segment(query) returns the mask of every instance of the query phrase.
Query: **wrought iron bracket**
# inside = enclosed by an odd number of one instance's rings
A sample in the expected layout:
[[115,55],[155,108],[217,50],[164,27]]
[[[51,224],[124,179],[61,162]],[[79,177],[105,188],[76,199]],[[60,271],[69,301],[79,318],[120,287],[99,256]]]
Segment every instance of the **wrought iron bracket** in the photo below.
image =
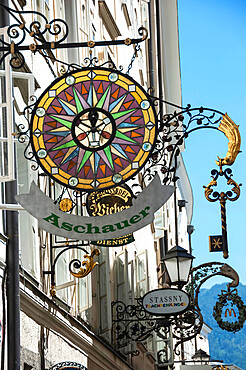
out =
[[[101,252],[97,249],[93,249],[90,255],[83,247],[76,245],[72,245],[74,246],[68,246],[62,249],[57,255],[51,265],[51,266],[50,270],[44,270],[43,273],[45,275],[50,275],[51,277],[51,287],[50,292],[51,296],[55,296],[56,294],[55,272],[55,268],[59,258],[61,257],[61,255],[69,250],[75,249],[83,251],[85,253],[84,257],[85,259],[84,261],[80,261],[80,260],[76,258],[70,261],[69,266],[69,271],[71,275],[77,278],[82,278],[86,277],[89,273],[91,273],[95,266],[98,265],[98,262],[94,262],[93,259],[94,256],[98,256]],[[53,255],[52,250],[54,247],[51,246],[51,255]]]
[[165,336],[169,329],[172,325],[173,336],[177,339],[174,350],[175,352],[178,346],[183,342],[190,340],[196,336],[201,331],[203,320],[201,313],[196,307],[190,307],[184,314],[178,315],[172,315],[154,316],[144,310],[142,303],[142,298],[137,298],[137,305],[127,305],[121,301],[116,301],[112,302],[112,336],[115,345],[118,349],[127,345],[132,341],[137,342],[145,341],[149,338],[153,337],[154,333],[161,339],[165,339]]
[[239,277],[236,271],[229,265],[225,263],[217,262],[209,262],[200,265],[196,267],[192,268],[190,275],[191,279],[190,283],[186,285],[185,289],[189,295],[192,301],[194,306],[195,306],[200,310],[198,302],[198,298],[201,286],[209,279],[212,277],[219,275],[230,278],[232,280],[227,286],[229,291],[231,287],[237,287],[239,283]]
[[[7,33],[11,40],[10,44],[0,39],[3,46],[0,47],[0,52],[4,52],[0,60],[0,65],[8,55],[11,55],[10,65],[15,68],[20,68],[24,65],[25,61],[22,51],[26,51],[28,50],[34,53],[38,51],[47,51],[49,52],[55,49],[62,49],[81,48],[86,47],[91,49],[97,46],[124,45],[127,46],[137,44],[147,39],[148,35],[148,30],[144,27],[140,27],[138,31],[140,38],[128,38],[120,40],[96,41],[69,43],[63,42],[67,39],[69,32],[69,28],[66,22],[61,19],[54,19],[49,22],[47,18],[42,13],[35,11],[20,11],[10,8],[5,5],[0,3],[3,10],[8,12],[13,17],[17,23],[8,27]],[[31,14],[35,18],[39,19],[31,22],[28,26],[23,16]],[[27,35],[33,39],[33,43],[26,45],[22,45],[25,40]],[[49,43],[44,37],[48,34],[56,40]],[[52,57],[51,59],[56,59]]]
[[171,325],[173,336],[176,340],[174,352],[179,353],[177,348],[181,343],[193,339],[201,330],[203,323],[203,319],[201,311],[198,304],[198,297],[200,290],[202,284],[210,278],[217,275],[221,275],[229,278],[232,280],[228,285],[228,292],[233,287],[237,287],[239,283],[239,277],[236,271],[229,265],[218,262],[210,262],[194,267],[191,272],[191,282],[186,286],[186,290],[190,298],[190,305],[185,313],[178,315],[171,315],[155,316],[147,312],[143,306],[143,298],[136,298],[137,305],[127,305],[121,301],[116,301],[112,302],[112,336],[115,345],[118,349],[127,345],[132,341],[138,342],[145,341],[149,338],[153,337],[154,333],[161,339],[166,339],[165,337]]

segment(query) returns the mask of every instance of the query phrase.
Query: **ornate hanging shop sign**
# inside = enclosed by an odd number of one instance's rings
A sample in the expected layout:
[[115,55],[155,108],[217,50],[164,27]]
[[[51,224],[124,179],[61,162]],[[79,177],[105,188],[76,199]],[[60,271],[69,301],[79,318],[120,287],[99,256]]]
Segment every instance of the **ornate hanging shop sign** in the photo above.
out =
[[179,314],[184,312],[188,309],[190,300],[188,294],[182,290],[174,289],[159,289],[153,290],[149,292],[144,295],[142,304],[144,309],[149,313],[153,315],[170,315]]
[[140,85],[130,77],[116,70],[95,67],[71,72],[55,80],[45,91],[38,100],[34,108],[30,124],[31,143],[36,160],[45,172],[57,182],[67,187],[79,190],[90,191],[109,188],[123,183],[133,177],[145,164],[155,145],[157,129],[155,110],[149,97]]
[[239,331],[243,328],[246,317],[246,307],[241,299],[238,294],[236,289],[227,292],[222,290],[219,298],[214,307],[213,311],[213,315],[218,324],[221,329],[231,332],[235,332]]
[[76,362],[66,361],[59,363],[51,367],[49,370],[70,370],[75,369],[88,370],[86,369],[88,368],[83,365]]
[[[132,206],[132,199],[133,195],[131,189],[126,185],[122,186],[118,186],[110,189],[90,193],[87,197],[87,203],[86,201],[87,210],[90,216],[102,216],[120,212]],[[106,246],[120,246],[128,244],[134,241],[133,234],[129,234],[122,237],[113,239],[104,240],[100,240],[92,243],[93,245]]]
[[15,196],[16,200],[33,216],[38,219],[40,228],[52,234],[64,237],[70,239],[77,239],[94,241],[115,238],[123,236],[138,230],[152,222],[154,218],[154,214],[169,198],[173,194],[175,187],[168,185],[161,185],[160,179],[157,174],[154,179],[138,196],[134,201],[132,206],[129,208],[117,213],[117,218],[115,214],[95,217],[79,216],[65,213],[58,209],[58,205],[55,205],[51,198],[45,195],[33,182],[30,189],[30,193]]

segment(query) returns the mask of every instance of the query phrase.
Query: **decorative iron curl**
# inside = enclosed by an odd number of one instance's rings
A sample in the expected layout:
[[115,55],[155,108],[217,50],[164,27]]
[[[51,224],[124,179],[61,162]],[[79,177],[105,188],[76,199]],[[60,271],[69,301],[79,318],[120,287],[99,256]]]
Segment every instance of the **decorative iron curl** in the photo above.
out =
[[[222,197],[226,202],[226,200],[235,201],[240,197],[240,188],[241,184],[237,184],[232,178],[232,171],[230,168],[226,168],[223,172],[222,169],[219,171],[215,169],[211,170],[212,179],[208,185],[204,186],[205,190],[205,196],[207,200],[211,202],[215,202],[221,199]],[[230,190],[223,192],[219,193],[219,192],[213,190],[213,187],[217,186],[217,180],[219,176],[224,176],[227,180],[227,185],[230,185],[234,187]]]
[[[14,25],[10,25],[7,30],[7,34],[9,37],[11,39],[15,41],[15,45],[19,45],[22,44],[25,39],[26,35],[26,33],[24,29],[21,29],[19,24],[12,24]],[[2,40],[1,42],[4,44],[9,46],[9,43],[5,42]]]
[[[58,18],[53,20],[49,22],[45,15],[37,11],[18,11],[14,9],[9,8],[1,4],[2,8],[3,7],[17,20],[18,24],[11,25],[8,30],[8,35],[13,39],[17,39],[16,33],[19,34],[19,32],[16,28],[14,33],[12,30],[13,26],[18,28],[22,30],[23,35],[21,40],[16,44],[20,45],[25,39],[27,33],[36,40],[43,42],[44,40],[43,36],[47,33],[53,36],[57,36],[62,35],[61,39],[56,39],[56,44],[58,44],[65,40],[68,36],[68,27],[67,23],[63,20]],[[40,17],[42,24],[39,20],[35,20],[29,24],[29,29],[26,25],[25,20],[23,24],[23,16],[28,14],[32,14],[33,16]],[[21,22],[14,14],[14,13],[20,16]]]
[[32,112],[35,105],[37,101],[37,97],[35,95],[31,95],[29,98],[30,103],[29,105],[25,107],[23,112],[26,120],[28,121],[29,117],[29,116]]
[[96,57],[92,57],[90,54],[90,57],[88,57],[84,58],[84,62],[86,67],[91,68],[95,67],[99,62],[99,59]]
[[133,357],[135,357],[139,355],[140,353],[140,351],[138,350],[134,350],[136,351],[133,351],[129,354]]
[[[84,58],[84,63],[87,68],[100,67],[100,68],[106,66],[109,68],[114,69],[116,70],[117,68],[115,64],[112,60],[107,61],[99,65],[99,59],[96,57],[92,57],[92,52],[91,54],[90,52],[89,57]],[[123,68],[121,65],[118,69],[118,70],[122,70]]]
[[111,61],[107,61],[100,65],[100,67],[107,66],[109,68],[113,69],[117,69],[117,68],[114,62],[110,60]]
[[[18,54],[22,55],[20,51],[29,50],[35,53],[37,51],[42,52],[46,50],[65,48],[65,49],[79,47],[85,47],[94,48],[95,46],[126,45],[137,44],[146,40],[148,33],[147,29],[143,27],[139,28],[138,32],[141,37],[137,39],[133,39],[102,41],[95,41],[71,43],[62,43],[67,39],[69,31],[67,23],[63,20],[58,18],[48,22],[48,20],[42,13],[35,11],[19,11],[8,7],[0,3],[0,6],[12,16],[17,23],[8,27],[7,32],[12,41],[11,44],[1,39],[0,41],[3,46],[0,49],[3,54],[0,62],[1,64],[8,54]],[[36,19],[27,26],[23,16],[30,14],[36,18]],[[11,67],[20,68],[24,65],[24,57],[20,56],[21,63],[12,61]],[[27,34],[34,39],[35,43],[28,45],[22,45],[26,38]],[[47,41],[44,36],[49,34],[53,37],[53,41]],[[91,65],[89,61],[89,68]]]
[[11,57],[10,62],[9,61],[11,67],[17,69],[19,69],[23,67],[25,63],[25,59],[22,53],[18,52],[19,53],[16,53]]
[[177,355],[177,347],[182,343],[186,341],[189,341],[197,336],[200,332],[202,328],[203,322],[203,317],[200,311],[195,307],[191,307],[190,310],[186,311],[183,315],[179,315],[177,319],[178,320],[173,321],[172,324],[172,329],[173,335],[177,340],[175,344],[174,351]]
[[13,134],[17,137],[17,139],[21,144],[27,143],[27,144],[24,150],[24,157],[29,160],[32,161],[31,168],[32,170],[36,171],[39,167],[39,166],[34,155],[33,151],[31,147],[30,137],[29,126],[29,116],[32,112],[33,108],[35,105],[37,98],[36,96],[32,95],[29,99],[31,104],[25,107],[23,113],[24,117],[27,121],[27,125],[26,125],[22,123],[16,127],[17,129],[17,133]]
[[[69,31],[67,23],[64,20],[60,19],[55,19],[51,21],[50,20],[49,25],[52,27],[48,28],[48,32],[53,36],[57,36],[63,32],[63,37],[58,40],[56,40],[56,44],[59,44],[65,40],[68,36]],[[61,23],[64,27],[63,29],[59,23]],[[64,31],[65,28],[65,33]]]
[[[73,259],[69,264],[69,270],[71,274],[75,277],[80,278],[82,278],[86,276],[93,270],[96,265],[98,265],[98,262],[93,262],[93,258],[96,254],[97,257],[100,253],[101,252],[97,249],[93,249],[90,255],[88,254],[84,255],[84,256],[87,260],[81,262],[81,261],[77,259]],[[73,269],[75,269],[73,268],[81,270],[78,272],[74,272]]]

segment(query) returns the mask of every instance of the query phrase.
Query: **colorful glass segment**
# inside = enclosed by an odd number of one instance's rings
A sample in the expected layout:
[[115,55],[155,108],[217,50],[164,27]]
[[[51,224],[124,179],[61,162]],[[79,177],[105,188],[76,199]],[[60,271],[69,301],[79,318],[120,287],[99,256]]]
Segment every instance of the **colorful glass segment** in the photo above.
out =
[[154,147],[156,138],[156,119],[155,112],[143,88],[131,78],[118,71],[107,69],[93,68],[76,71],[55,80],[40,97],[33,112],[30,128],[31,132],[31,142],[36,159],[44,171],[58,183],[74,189],[90,191],[109,188],[124,182],[131,178],[143,167]]

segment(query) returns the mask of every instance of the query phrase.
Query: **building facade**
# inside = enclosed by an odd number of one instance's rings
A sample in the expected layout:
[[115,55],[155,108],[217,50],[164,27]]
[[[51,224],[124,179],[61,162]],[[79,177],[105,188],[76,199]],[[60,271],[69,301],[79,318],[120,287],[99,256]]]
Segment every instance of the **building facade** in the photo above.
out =
[[[1,152],[1,209],[0,230],[1,240],[0,259],[3,300],[1,306],[2,336],[7,330],[8,323],[6,293],[6,250],[8,246],[8,232],[6,228],[6,211],[18,213],[15,220],[18,224],[18,234],[20,293],[20,369],[54,369],[77,362],[77,368],[94,370],[113,369],[136,369],[147,370],[159,368],[171,369],[176,360],[175,368],[179,368],[181,356],[173,357],[173,341],[171,327],[164,338],[153,337],[139,342],[130,342],[127,346],[119,347],[112,331],[112,302],[119,301],[132,305],[148,291],[162,287],[165,282],[165,272],[161,261],[164,254],[175,245],[175,206],[177,210],[178,236],[179,244],[189,251],[189,241],[187,226],[191,224],[193,201],[191,187],[181,154],[178,158],[178,172],[177,199],[187,201],[176,205],[173,197],[157,212],[153,223],[134,233],[134,241],[130,244],[114,247],[99,246],[100,254],[93,259],[99,264],[84,278],[73,277],[68,266],[73,259],[83,260],[85,253],[75,247],[82,245],[80,240],[75,241],[51,235],[38,228],[37,221],[18,205],[14,205],[13,193],[26,194],[33,180],[48,195],[55,200],[61,195],[62,187],[47,177],[40,168],[33,170],[34,162],[28,159],[27,136],[24,143],[17,141],[17,126],[26,131],[31,114],[26,107],[34,102],[33,95],[38,97],[56,77],[61,76],[67,63],[86,67],[88,57],[97,57],[100,65],[111,60],[118,68],[121,64],[124,70],[147,91],[150,86],[161,99],[181,105],[181,87],[178,36],[177,5],[175,1],[122,0],[31,0],[25,1],[9,0],[9,7],[40,12],[50,20],[57,18],[64,19],[70,28],[67,42],[83,42],[132,38],[139,37],[138,30],[142,25],[148,30],[149,38],[137,47],[133,45],[105,46],[50,50],[45,52],[25,52],[25,64],[20,70],[10,68],[7,61],[0,71],[2,93]],[[9,338],[5,335],[2,341],[2,362],[7,370]],[[186,359],[190,359],[195,352],[195,344],[189,343],[184,348]],[[39,16],[24,12],[21,19],[24,23],[37,21]],[[0,30],[2,39],[8,39],[7,25],[3,23]],[[163,114],[172,112],[170,106],[162,104],[159,108]],[[83,244],[83,248],[89,253],[96,248],[88,242]],[[11,193],[8,186],[9,182],[16,183],[16,188]],[[137,178],[142,188],[148,184],[141,179],[141,173]],[[50,271],[57,256],[53,281]],[[207,347],[208,341],[206,332],[203,342]],[[64,248],[75,246],[63,253]]]

